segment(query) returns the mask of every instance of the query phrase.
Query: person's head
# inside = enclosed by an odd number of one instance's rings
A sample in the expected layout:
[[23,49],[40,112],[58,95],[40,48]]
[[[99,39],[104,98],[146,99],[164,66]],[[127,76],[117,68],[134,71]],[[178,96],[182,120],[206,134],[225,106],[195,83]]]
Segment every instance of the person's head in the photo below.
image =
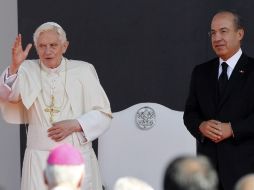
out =
[[254,188],[254,174],[248,174],[240,178],[237,182],[235,186],[235,190],[253,190]]
[[52,22],[46,22],[38,27],[34,33],[33,38],[35,47],[40,60],[46,67],[51,68],[56,68],[61,62],[63,54],[65,53],[68,47],[69,43],[66,38],[66,34],[62,27],[56,23]]
[[139,179],[132,177],[123,177],[121,178],[120,178],[116,181],[114,186],[114,190],[153,190],[153,189],[150,185],[143,181]]
[[216,190],[217,188],[218,180],[216,172],[212,166],[207,158],[203,156],[181,156],[172,161],[168,166],[165,173],[164,178],[163,187],[164,185],[164,190],[170,190],[174,189],[175,190]]
[[62,144],[53,149],[52,150],[49,155],[47,161],[47,165],[45,170],[44,173],[45,182],[48,187],[50,190],[54,188],[62,189],[66,188],[73,189],[80,189],[81,185],[82,185],[83,179],[85,172],[85,167],[83,158],[79,150],[68,144]]
[[242,21],[239,15],[233,12],[229,11],[219,11],[213,18],[211,24],[211,29],[210,34],[212,46],[215,53],[225,61],[234,55],[239,49],[241,45],[241,41],[243,38],[244,34],[244,30],[243,26]]

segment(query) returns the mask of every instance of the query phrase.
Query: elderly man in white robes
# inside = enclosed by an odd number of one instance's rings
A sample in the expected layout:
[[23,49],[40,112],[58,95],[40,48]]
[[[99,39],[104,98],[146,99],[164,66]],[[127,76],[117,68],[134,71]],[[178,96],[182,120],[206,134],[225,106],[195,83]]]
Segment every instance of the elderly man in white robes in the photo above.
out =
[[100,136],[108,129],[111,119],[111,113],[110,104],[106,95],[100,83],[96,72],[93,66],[86,62],[68,59],[63,56],[68,47],[68,43],[65,32],[61,26],[53,22],[47,22],[38,27],[34,34],[34,43],[39,59],[33,60],[26,60],[28,54],[33,44],[28,44],[24,50],[22,47],[22,38],[20,34],[17,36],[12,49],[12,62],[8,68],[3,72],[0,82],[0,104],[3,117],[7,122],[15,124],[25,123],[29,124],[27,135],[27,145],[24,158],[22,174],[21,190],[34,190],[39,188],[43,190],[47,189],[44,183],[42,174],[46,164],[46,160],[50,150],[55,146],[59,144],[68,143],[80,150],[84,157],[86,162],[86,175],[84,181],[85,186],[81,190],[100,190],[102,188],[97,159],[92,148],[92,141]]

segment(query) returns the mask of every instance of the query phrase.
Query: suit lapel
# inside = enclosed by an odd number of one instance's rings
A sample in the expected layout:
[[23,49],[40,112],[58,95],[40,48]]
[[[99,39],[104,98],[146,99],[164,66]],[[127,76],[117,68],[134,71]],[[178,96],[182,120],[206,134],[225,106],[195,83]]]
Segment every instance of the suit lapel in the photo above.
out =
[[234,91],[241,90],[242,84],[244,82],[243,78],[244,79],[243,75],[246,74],[246,67],[248,60],[247,56],[243,54],[242,55],[238,61],[229,79],[227,86],[221,99],[219,103],[219,107],[217,108],[221,109],[221,108],[224,104],[234,92]]
[[212,86],[211,90],[213,90],[209,93],[213,95],[212,100],[213,98],[213,105],[217,105],[218,101],[218,95],[217,97],[218,91],[217,85],[218,80],[218,76],[219,64],[219,59],[220,58],[216,59],[212,65],[211,74],[210,80],[211,82],[211,88]]
[[217,87],[218,73],[219,59],[215,59],[212,61],[206,66],[204,71],[203,69],[203,75],[204,75],[201,80],[202,80],[201,82],[203,86],[203,90],[202,95],[206,103],[207,108],[208,107],[212,114],[213,111],[211,110],[216,110],[217,108],[218,103],[217,94]]

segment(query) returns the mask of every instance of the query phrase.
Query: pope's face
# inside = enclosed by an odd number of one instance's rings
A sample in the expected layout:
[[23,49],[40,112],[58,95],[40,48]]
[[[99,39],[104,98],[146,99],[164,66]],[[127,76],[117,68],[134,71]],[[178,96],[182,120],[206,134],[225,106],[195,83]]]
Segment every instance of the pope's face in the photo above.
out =
[[239,50],[244,33],[243,29],[238,29],[234,22],[234,17],[232,14],[228,13],[217,13],[219,14],[215,15],[212,21],[211,26],[211,38],[212,46],[216,54],[224,60],[226,61],[228,59],[232,56]]
[[36,48],[39,58],[44,65],[49,68],[55,68],[59,66],[60,65],[63,54],[66,52],[68,46],[68,42],[67,41],[63,43],[59,38],[59,34],[56,31],[52,30],[41,32],[37,40]]

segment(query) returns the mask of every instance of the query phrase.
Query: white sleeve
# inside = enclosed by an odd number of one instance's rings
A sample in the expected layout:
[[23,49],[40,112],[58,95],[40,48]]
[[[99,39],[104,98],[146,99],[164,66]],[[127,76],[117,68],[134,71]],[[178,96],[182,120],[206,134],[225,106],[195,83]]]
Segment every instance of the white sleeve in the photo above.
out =
[[12,92],[12,88],[13,84],[15,86],[17,75],[18,74],[14,74],[10,76],[7,75],[9,75],[8,72],[8,67],[2,74],[0,80],[0,98],[5,101],[10,100],[12,101],[12,97],[13,98],[14,98],[13,100],[18,99],[18,97],[14,97],[14,93]]
[[10,76],[9,77],[8,69],[9,71],[8,67],[2,74],[0,80],[0,98],[5,101],[15,102],[19,102],[20,98],[20,96],[19,89],[17,84],[17,80],[16,80],[18,75],[16,74],[14,74]]
[[9,67],[5,70],[4,74],[5,72],[4,77],[4,83],[10,87],[11,88],[17,77],[17,73],[13,74],[14,75],[9,75]]
[[92,141],[96,139],[101,135],[109,128],[111,120],[111,118],[107,115],[97,110],[93,110],[81,116],[77,119],[84,133],[84,138],[88,141]]
[[17,74],[13,74],[15,75],[12,75],[8,77],[6,76],[4,80],[4,83],[10,88],[11,88],[13,84],[16,80],[17,76]]

